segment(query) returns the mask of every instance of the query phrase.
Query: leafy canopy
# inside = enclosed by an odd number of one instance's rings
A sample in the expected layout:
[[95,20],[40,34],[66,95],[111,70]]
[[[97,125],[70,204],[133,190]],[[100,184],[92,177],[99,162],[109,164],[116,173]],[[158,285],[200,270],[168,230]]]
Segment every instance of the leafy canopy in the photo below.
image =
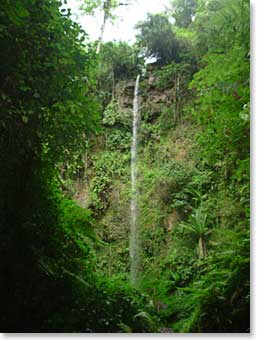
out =
[[179,58],[178,47],[178,42],[173,31],[172,25],[169,20],[168,17],[163,14],[148,14],[147,18],[145,21],[137,23],[136,27],[139,31],[137,38],[139,46],[142,48],[144,56],[147,58],[156,58],[156,62],[160,65],[164,65],[169,63],[173,61],[178,62]]

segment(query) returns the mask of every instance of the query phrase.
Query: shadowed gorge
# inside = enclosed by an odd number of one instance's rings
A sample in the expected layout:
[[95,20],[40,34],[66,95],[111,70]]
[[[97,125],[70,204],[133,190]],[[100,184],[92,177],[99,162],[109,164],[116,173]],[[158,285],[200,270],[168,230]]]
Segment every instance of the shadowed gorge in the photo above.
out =
[[[133,8],[134,0],[123,3],[114,0],[78,1],[85,16],[103,14],[98,41],[92,41],[73,16],[65,1],[49,0],[3,0],[0,6],[0,71],[0,155],[1,159],[0,176],[0,330],[8,333],[250,333],[250,94],[249,81],[250,57],[249,0],[171,0],[162,13],[149,13],[136,26],[135,44],[124,41],[104,41],[111,20],[115,26],[120,7]],[[129,17],[122,24],[128,24]]]

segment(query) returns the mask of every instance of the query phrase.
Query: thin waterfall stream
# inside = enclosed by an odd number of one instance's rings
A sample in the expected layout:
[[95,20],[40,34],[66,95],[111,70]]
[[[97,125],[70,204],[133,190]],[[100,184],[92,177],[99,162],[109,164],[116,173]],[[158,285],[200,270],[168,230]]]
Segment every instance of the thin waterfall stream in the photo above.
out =
[[138,131],[140,119],[139,104],[139,85],[140,75],[138,75],[136,79],[134,94],[133,105],[133,130],[131,152],[131,209],[130,244],[129,248],[130,250],[130,257],[131,261],[130,274],[130,280],[133,285],[137,284],[140,264],[139,245],[138,215],[138,199],[137,176],[137,158],[138,136]]

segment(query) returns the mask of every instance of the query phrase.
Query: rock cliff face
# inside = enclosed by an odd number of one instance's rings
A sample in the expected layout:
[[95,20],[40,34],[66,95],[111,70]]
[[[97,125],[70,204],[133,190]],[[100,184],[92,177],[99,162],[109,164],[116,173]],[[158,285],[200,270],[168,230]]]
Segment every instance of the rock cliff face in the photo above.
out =
[[[148,256],[154,256],[163,251],[162,246],[168,241],[171,231],[180,219],[180,212],[175,208],[170,208],[173,191],[179,191],[180,187],[172,177],[176,170],[177,163],[183,163],[185,167],[190,167],[187,157],[190,147],[190,138],[186,135],[190,127],[186,122],[180,122],[176,127],[173,122],[173,109],[174,87],[164,88],[160,86],[160,78],[150,72],[147,76],[141,77],[139,95],[140,93],[140,104],[141,120],[139,132],[139,148],[138,161],[139,173],[138,177],[139,183],[139,204],[140,216],[139,220],[142,236],[142,251]],[[109,263],[108,272],[112,273],[129,272],[129,248],[130,210],[130,192],[131,188],[130,173],[130,162],[132,122],[132,111],[135,80],[119,82],[115,88],[114,104],[111,104],[111,112],[107,112],[112,116],[111,125],[105,124],[108,119],[104,118],[104,133],[101,142],[94,151],[96,161],[91,162],[87,172],[90,178],[90,183],[78,190],[74,198],[78,200],[81,205],[92,204],[90,198],[94,189],[92,183],[97,180],[98,173],[95,169],[96,162],[102,158],[108,163],[108,154],[115,154],[112,173],[107,168],[104,176],[108,178],[108,186],[99,195],[100,201],[102,194],[108,202],[101,214],[97,217],[99,225],[98,233],[103,240],[110,245],[106,248],[101,249],[99,268],[105,270],[104,263]],[[120,140],[116,143],[107,141],[114,136]],[[121,170],[119,167],[121,158],[125,158]],[[129,134],[128,144],[123,145]],[[158,243],[156,239],[156,234],[159,234]],[[87,197],[83,203],[83,195]]]
[[[144,77],[141,77],[140,84],[141,110],[146,110],[152,112],[153,115],[161,112],[161,106],[171,104],[175,96],[174,91],[174,87],[166,89],[159,88],[160,77],[150,74]],[[119,82],[116,86],[115,91],[115,97],[121,109],[128,108],[132,108],[134,88],[135,84],[135,80],[132,80]]]
[[[150,72],[147,76],[141,78],[139,91],[141,120],[139,131],[138,165],[140,230],[142,241],[142,253],[146,261],[142,263],[142,270],[147,270],[147,261],[152,257],[152,266],[159,266],[155,261],[161,253],[165,253],[165,244],[169,241],[173,228],[181,220],[181,211],[171,204],[176,200],[175,196],[183,189],[183,183],[180,179],[180,172],[190,173],[192,165],[188,156],[191,148],[191,127],[186,120],[174,125],[174,105],[175,91],[174,87],[163,88],[160,84],[160,78]],[[96,217],[98,221],[98,233],[102,240],[108,243],[108,246],[99,249],[99,270],[106,271],[110,275],[129,272],[130,200],[131,196],[130,161],[132,129],[132,111],[135,80],[119,82],[116,86],[114,100],[103,114],[103,132],[94,144],[93,149],[94,159],[88,158],[84,176],[88,181],[79,180],[75,185],[74,199],[83,207],[94,207],[94,199],[98,199],[97,203],[103,205]]]
[[122,81],[117,84],[115,88],[115,98],[118,104],[121,109],[129,108],[132,109],[133,101],[133,97],[134,91],[135,81],[131,80],[127,81]]

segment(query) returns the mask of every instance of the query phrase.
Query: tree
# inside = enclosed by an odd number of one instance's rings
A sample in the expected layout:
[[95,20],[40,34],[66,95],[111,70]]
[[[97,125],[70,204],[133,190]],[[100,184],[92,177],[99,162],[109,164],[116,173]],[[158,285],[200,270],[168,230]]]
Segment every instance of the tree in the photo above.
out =
[[197,7],[193,27],[197,34],[197,49],[203,54],[210,50],[222,53],[222,51],[227,51],[236,44],[239,45],[249,53],[249,45],[250,41],[249,37],[250,31],[249,8],[249,0],[228,0],[224,1],[220,0],[200,0]]
[[184,223],[180,224],[183,228],[185,230],[196,235],[198,238],[199,258],[201,258],[206,257],[208,253],[207,251],[205,238],[211,231],[208,227],[207,215],[201,208],[197,208],[194,212],[190,217],[190,219],[188,223]]
[[246,184],[245,190],[248,190],[249,170],[249,126],[250,122],[249,99],[249,2],[238,0],[234,1],[230,0],[225,1],[213,0],[208,2],[203,0],[197,12],[195,24],[198,34],[198,45],[204,46],[205,52],[202,58],[202,69],[196,73],[190,86],[197,91],[198,96],[196,117],[198,121],[204,128],[199,139],[203,147],[202,151],[208,164],[213,167],[228,179]]
[[182,27],[185,28],[189,26],[192,22],[193,18],[194,17],[197,3],[197,0],[173,0],[171,4],[171,10],[172,16],[175,20],[175,22],[178,27]]
[[140,32],[137,36],[139,46],[143,49],[143,53],[146,58],[156,58],[156,62],[160,65],[165,65],[173,61],[178,62],[179,60],[179,47],[178,42],[173,31],[172,25],[166,15],[160,14],[148,14],[147,18],[145,21],[137,23],[136,27]]
[[[60,2],[56,0],[27,0],[23,2],[16,0],[11,8],[9,1],[5,0],[1,4],[0,17],[1,21],[0,34],[1,43],[0,62],[1,79],[0,84],[0,155],[1,159],[0,180],[0,225],[2,237],[0,243],[0,252],[2,260],[0,266],[0,297],[1,301],[0,326],[3,331],[39,331],[46,327],[57,305],[63,306],[63,299],[71,282],[78,281],[78,276],[84,283],[91,277],[92,271],[91,247],[85,235],[89,236],[92,222],[89,212],[83,211],[65,199],[60,191],[56,170],[58,163],[70,158],[74,152],[83,152],[86,140],[97,128],[98,108],[93,91],[95,67],[93,60],[95,53],[86,42],[86,37],[79,25],[71,21],[69,13],[60,11]],[[73,216],[70,221],[67,216]],[[68,300],[64,298],[69,306]]]
[[115,87],[118,82],[123,80],[134,79],[140,71],[140,66],[143,62],[143,58],[140,58],[138,49],[134,45],[133,47],[129,45],[125,42],[109,42],[102,45],[101,53],[99,58],[99,62],[98,85],[100,88],[104,101],[115,97]]
[[97,45],[96,51],[97,55],[100,51],[101,46],[105,29],[107,21],[110,19],[114,19],[115,15],[114,17],[113,11],[119,7],[120,6],[128,5],[130,1],[128,0],[125,2],[127,3],[122,3],[116,0],[93,0],[95,1],[87,0],[83,0],[84,2],[81,8],[84,11],[88,14],[93,14],[96,9],[100,8],[103,13],[103,21],[100,29],[100,33]]

